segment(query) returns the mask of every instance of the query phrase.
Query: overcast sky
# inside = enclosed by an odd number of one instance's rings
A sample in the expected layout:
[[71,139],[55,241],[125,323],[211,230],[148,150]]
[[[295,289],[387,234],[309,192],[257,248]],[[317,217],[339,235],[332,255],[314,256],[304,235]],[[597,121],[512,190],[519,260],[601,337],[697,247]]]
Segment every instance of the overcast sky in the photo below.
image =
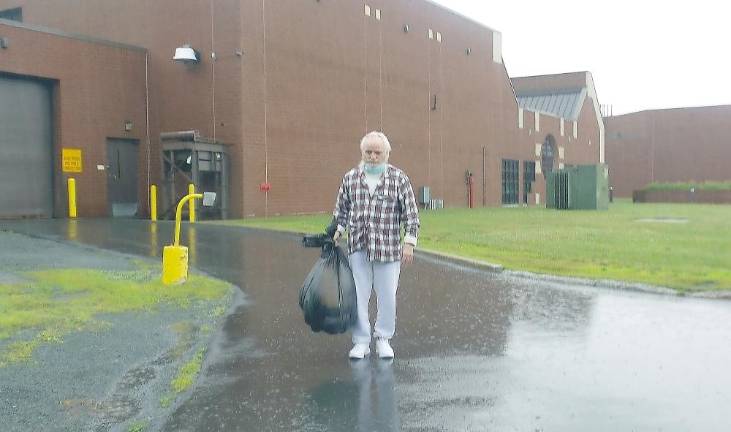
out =
[[511,77],[589,70],[593,75],[600,104],[612,104],[614,115],[648,109],[731,104],[731,14],[731,3],[719,0],[666,1],[628,0],[597,1],[593,0],[522,0],[518,1],[470,0],[432,0],[502,33],[504,62]]

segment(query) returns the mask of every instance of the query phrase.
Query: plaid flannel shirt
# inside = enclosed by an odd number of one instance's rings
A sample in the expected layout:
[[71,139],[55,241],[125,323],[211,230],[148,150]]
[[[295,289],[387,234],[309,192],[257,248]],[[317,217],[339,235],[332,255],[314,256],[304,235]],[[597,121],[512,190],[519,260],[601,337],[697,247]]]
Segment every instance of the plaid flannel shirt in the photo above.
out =
[[341,231],[344,227],[349,230],[348,247],[350,254],[359,251],[365,251],[369,261],[389,262],[401,260],[402,248],[400,238],[401,224],[405,223],[405,234],[417,239],[420,225],[416,200],[410,181],[404,172],[388,163],[380,182],[371,197],[365,178],[365,173],[361,167],[356,167],[345,174],[341,184],[333,214]]

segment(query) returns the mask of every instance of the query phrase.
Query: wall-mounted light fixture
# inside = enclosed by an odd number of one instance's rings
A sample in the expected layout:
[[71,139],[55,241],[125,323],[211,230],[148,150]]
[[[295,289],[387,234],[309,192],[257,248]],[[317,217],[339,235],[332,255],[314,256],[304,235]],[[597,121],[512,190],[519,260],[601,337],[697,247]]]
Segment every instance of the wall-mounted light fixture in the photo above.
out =
[[7,49],[9,45],[8,38],[4,37],[0,37],[0,48],[5,49]]
[[406,23],[403,27],[403,29],[404,33],[408,33],[410,29],[409,25],[407,24]]
[[124,124],[124,130],[128,132],[132,130],[133,128],[133,122],[129,120],[126,120]]
[[176,48],[175,53],[173,59],[174,61],[186,64],[194,64],[199,62],[199,58],[198,53],[188,44],[186,44],[181,47]]
[[471,48],[466,48],[465,53],[468,57],[471,53]]

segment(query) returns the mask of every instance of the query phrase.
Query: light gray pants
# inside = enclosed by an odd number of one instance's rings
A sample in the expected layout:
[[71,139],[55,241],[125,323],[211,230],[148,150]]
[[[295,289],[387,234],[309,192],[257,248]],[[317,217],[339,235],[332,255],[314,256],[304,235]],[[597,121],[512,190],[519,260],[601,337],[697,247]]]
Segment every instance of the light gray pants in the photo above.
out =
[[400,272],[400,261],[390,262],[368,262],[366,252],[359,251],[350,255],[349,260],[353,274],[356,287],[358,313],[357,322],[352,331],[352,340],[354,344],[369,344],[371,339],[371,328],[368,313],[371,293],[375,288],[377,299],[377,315],[374,332],[374,337],[379,338],[391,339],[395,333],[396,310],[396,294]]

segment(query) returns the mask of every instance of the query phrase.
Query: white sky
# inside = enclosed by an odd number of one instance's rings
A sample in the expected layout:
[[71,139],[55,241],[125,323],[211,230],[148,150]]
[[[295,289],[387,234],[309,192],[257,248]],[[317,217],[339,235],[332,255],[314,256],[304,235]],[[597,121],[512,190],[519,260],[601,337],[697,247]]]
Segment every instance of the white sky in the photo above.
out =
[[614,115],[648,109],[731,104],[731,3],[723,0],[686,0],[682,1],[628,0],[597,1],[593,0],[432,0],[502,33],[504,62],[511,77],[589,70],[593,76],[600,104],[612,105]]

